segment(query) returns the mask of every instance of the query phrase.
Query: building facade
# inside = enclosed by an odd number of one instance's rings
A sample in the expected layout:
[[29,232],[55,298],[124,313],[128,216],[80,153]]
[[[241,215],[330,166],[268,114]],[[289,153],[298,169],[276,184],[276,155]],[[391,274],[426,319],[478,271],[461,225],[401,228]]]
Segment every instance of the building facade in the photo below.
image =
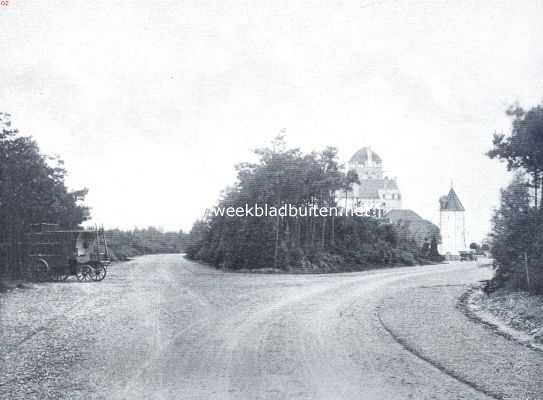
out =
[[446,256],[458,256],[459,252],[467,249],[466,243],[465,220],[465,209],[453,188],[452,187],[447,195],[441,197],[439,201],[440,205],[440,226],[441,238],[440,253]]
[[387,211],[401,208],[402,197],[396,180],[383,175],[382,160],[378,154],[373,151],[370,147],[364,147],[353,154],[348,163],[348,170],[356,172],[360,183],[352,185],[352,190],[348,191],[338,191],[336,197],[338,200],[338,205],[347,209],[358,209],[362,211],[366,211],[371,209],[380,211],[381,215],[386,214]]

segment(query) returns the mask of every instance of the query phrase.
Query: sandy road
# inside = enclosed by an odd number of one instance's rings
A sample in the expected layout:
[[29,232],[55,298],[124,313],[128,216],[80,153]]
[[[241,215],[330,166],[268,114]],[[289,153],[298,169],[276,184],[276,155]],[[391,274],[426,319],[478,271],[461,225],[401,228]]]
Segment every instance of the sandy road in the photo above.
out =
[[[111,275],[101,283],[64,283],[46,284],[0,296],[0,322],[3,332],[0,348],[5,355],[0,370],[0,397],[9,398],[205,399],[484,399],[489,397],[469,384],[463,383],[407,350],[383,328],[376,309],[386,300],[413,288],[467,285],[488,277],[490,271],[469,263],[328,275],[266,275],[222,273],[188,261],[177,255],[143,257],[111,268]],[[451,307],[443,313],[460,312]],[[474,324],[466,318],[462,323]]]

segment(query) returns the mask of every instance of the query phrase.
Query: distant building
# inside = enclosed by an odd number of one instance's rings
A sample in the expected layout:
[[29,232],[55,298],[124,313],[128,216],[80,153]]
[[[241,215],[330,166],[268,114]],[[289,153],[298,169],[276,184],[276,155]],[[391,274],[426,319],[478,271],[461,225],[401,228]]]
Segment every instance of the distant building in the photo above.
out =
[[407,209],[396,209],[388,212],[385,216],[391,223],[397,223],[403,221],[420,221],[424,219],[415,212],[411,210]]
[[419,249],[427,242],[429,246],[434,239],[437,244],[439,241],[440,231],[438,227],[429,221],[424,219],[414,211],[407,209],[396,209],[390,211],[384,215],[384,218],[397,227],[400,239],[405,240],[413,240]]
[[369,147],[364,147],[353,154],[348,164],[348,170],[357,172],[360,184],[353,184],[351,191],[338,191],[337,196],[339,206],[349,209],[358,209],[367,210],[372,209],[381,211],[381,215],[390,210],[397,209],[401,209],[401,194],[397,184],[396,179],[392,179],[383,175],[382,162],[380,156]]
[[465,210],[456,192],[451,188],[447,196],[443,196],[439,199],[440,207],[440,228],[442,241],[440,247],[440,253],[444,255],[457,256],[459,252],[467,250],[465,234]]

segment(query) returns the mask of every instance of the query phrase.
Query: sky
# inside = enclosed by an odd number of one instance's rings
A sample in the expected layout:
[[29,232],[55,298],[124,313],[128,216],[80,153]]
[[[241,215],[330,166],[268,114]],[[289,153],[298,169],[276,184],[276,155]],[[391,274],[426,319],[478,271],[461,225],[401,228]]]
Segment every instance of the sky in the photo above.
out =
[[69,172],[67,183],[73,189],[89,187],[86,204],[92,208],[93,223],[122,228],[158,226],[167,230],[188,229],[218,198],[221,190],[235,181],[235,163],[254,159],[253,149],[265,146],[284,128],[288,144],[308,152],[335,145],[344,163],[360,147],[369,146],[382,157],[387,175],[397,178],[403,197],[403,206],[434,222],[439,222],[438,198],[449,191],[452,182],[465,207],[468,241],[480,241],[490,229],[489,219],[499,200],[499,190],[510,178],[503,165],[483,155],[490,149],[493,132],[510,132],[510,121],[503,111],[516,101],[527,109],[543,101],[543,2],[533,1],[339,1],[193,1],[11,0],[0,11],[0,111],[12,113],[13,122],[22,134],[34,136],[45,153],[61,155]]

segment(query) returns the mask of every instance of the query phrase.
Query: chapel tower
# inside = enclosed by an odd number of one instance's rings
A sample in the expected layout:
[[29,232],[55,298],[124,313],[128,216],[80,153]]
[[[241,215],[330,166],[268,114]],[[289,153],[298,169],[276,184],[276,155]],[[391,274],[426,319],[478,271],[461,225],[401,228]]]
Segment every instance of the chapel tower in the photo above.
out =
[[447,195],[443,196],[439,199],[440,207],[440,226],[441,238],[440,253],[446,256],[458,256],[460,251],[466,251],[465,224],[465,210],[458,196],[452,187]]

